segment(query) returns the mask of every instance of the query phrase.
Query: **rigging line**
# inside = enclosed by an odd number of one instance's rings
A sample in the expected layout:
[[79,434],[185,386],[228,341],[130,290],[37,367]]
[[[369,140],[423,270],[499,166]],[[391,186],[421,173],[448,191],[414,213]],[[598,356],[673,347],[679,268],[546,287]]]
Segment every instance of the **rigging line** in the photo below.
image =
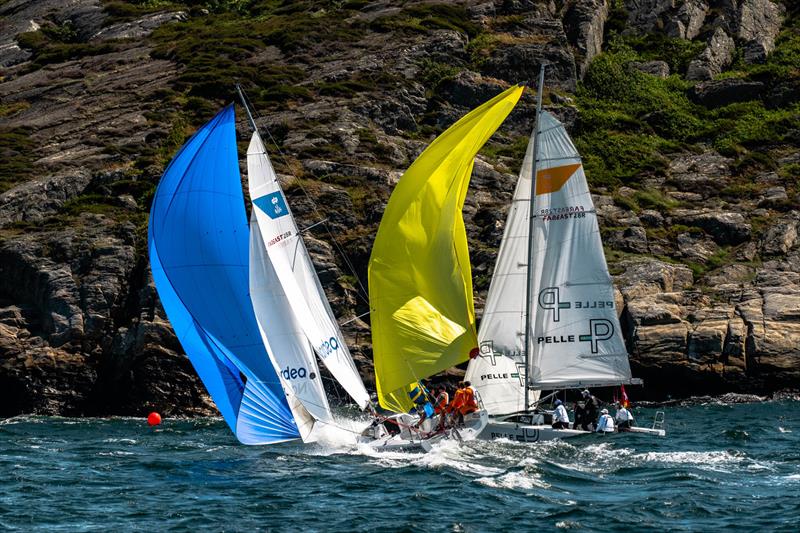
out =
[[[356,294],[368,305],[369,304],[368,293],[349,258],[326,222],[327,218],[324,218],[318,209],[316,203],[311,196],[305,189],[289,163],[287,158],[274,138],[266,125],[263,128],[284,163],[288,169],[291,176],[295,179],[295,183],[300,189],[309,201],[315,215],[322,220],[316,224],[322,224],[340,255],[356,281],[360,290],[356,290]],[[257,119],[261,120],[261,116],[245,92],[244,89],[240,88],[242,95],[248,102],[252,111],[255,115]]]

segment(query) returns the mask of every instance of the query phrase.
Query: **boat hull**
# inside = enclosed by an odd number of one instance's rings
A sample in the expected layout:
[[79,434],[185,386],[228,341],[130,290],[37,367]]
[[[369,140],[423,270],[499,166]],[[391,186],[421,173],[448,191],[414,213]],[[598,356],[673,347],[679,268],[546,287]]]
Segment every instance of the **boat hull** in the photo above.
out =
[[499,420],[490,418],[485,428],[478,438],[482,440],[507,439],[518,442],[540,442],[570,438],[591,434],[591,432],[581,430],[567,429],[554,429],[550,425],[542,424],[524,424]]
[[[541,442],[571,438],[593,434],[593,432],[576,429],[554,429],[551,425],[533,423],[529,424],[492,418],[489,418],[487,425],[478,438],[482,440],[507,439],[518,442]],[[612,432],[611,434],[635,433],[653,436],[666,437],[665,429],[658,429],[639,427],[631,427],[627,432]]]
[[665,437],[667,432],[663,429],[659,429],[640,427],[631,427],[627,432],[643,434],[654,436]]
[[448,429],[443,432],[434,432],[435,425],[438,421],[436,419],[424,421],[418,430],[414,427],[417,421],[416,417],[404,414],[391,417],[395,422],[399,423],[400,433],[393,435],[384,435],[376,437],[374,433],[370,434],[371,427],[362,434],[358,442],[367,445],[376,452],[427,452],[436,444],[445,440],[454,440],[462,442],[476,439],[484,430],[489,420],[488,414],[483,410],[465,415],[463,426]]

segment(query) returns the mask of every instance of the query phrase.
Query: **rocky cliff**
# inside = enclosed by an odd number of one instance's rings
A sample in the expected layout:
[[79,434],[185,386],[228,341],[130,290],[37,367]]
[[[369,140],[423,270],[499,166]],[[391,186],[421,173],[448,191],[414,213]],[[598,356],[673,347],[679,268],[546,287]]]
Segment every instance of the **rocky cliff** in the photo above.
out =
[[[233,97],[234,81],[243,84],[274,140],[275,162],[301,226],[328,219],[309,231],[309,247],[337,314],[346,320],[366,312],[366,299],[357,279],[365,280],[370,246],[394,182],[427,143],[462,114],[510,84],[533,79],[542,61],[548,63],[546,106],[568,124],[581,151],[594,193],[609,263],[619,288],[618,303],[635,373],[648,383],[636,396],[653,398],[728,391],[765,393],[800,384],[800,214],[800,15],[792,3],[767,0],[507,0],[454,2],[219,0],[0,0],[0,417],[25,412],[73,414],[139,414],[154,406],[169,414],[209,413],[213,410],[166,320],[149,275],[146,253],[147,210],[163,166],[190,133]],[[509,202],[533,117],[533,97],[528,94],[479,157],[465,209],[479,309],[487,290]],[[344,327],[358,364],[368,381],[372,373],[368,323],[357,318]],[[240,115],[241,139],[249,130]],[[340,247],[355,267],[350,271]]]

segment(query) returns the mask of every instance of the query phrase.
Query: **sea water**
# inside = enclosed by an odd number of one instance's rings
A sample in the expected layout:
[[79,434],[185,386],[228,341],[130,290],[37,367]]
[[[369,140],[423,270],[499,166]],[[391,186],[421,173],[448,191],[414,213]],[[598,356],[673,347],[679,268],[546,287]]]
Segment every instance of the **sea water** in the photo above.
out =
[[[800,402],[773,402],[756,404],[712,404],[666,409],[667,438],[633,434],[584,436],[570,441],[526,444],[507,441],[446,442],[429,453],[376,453],[353,444],[354,432],[332,429],[323,443],[306,446],[296,443],[256,447],[239,446],[221,419],[168,420],[153,430],[141,419],[82,419],[22,417],[0,421],[0,530],[19,531],[520,531],[569,529],[579,531],[800,531]],[[653,418],[654,410],[634,410],[641,424]],[[357,430],[360,423],[349,420],[350,429]]]

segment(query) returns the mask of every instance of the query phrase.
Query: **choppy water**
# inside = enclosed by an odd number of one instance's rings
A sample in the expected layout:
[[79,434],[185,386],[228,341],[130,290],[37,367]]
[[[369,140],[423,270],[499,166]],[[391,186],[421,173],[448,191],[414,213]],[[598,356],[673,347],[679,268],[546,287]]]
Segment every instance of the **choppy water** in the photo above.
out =
[[[531,445],[506,442],[472,442],[460,448],[450,442],[428,454],[372,454],[347,443],[351,435],[343,431],[324,445],[285,444],[268,447],[248,447],[237,445],[224,424],[219,420],[168,421],[155,431],[139,419],[72,419],[29,417],[0,421],[0,530],[95,531],[251,531],[260,530],[479,531],[553,529],[561,528],[588,531],[633,530],[719,531],[726,530],[799,531],[800,523],[800,401],[744,405],[712,405],[667,409],[667,439],[637,435],[591,436],[575,441]],[[652,417],[652,411],[637,411],[641,421]]]

